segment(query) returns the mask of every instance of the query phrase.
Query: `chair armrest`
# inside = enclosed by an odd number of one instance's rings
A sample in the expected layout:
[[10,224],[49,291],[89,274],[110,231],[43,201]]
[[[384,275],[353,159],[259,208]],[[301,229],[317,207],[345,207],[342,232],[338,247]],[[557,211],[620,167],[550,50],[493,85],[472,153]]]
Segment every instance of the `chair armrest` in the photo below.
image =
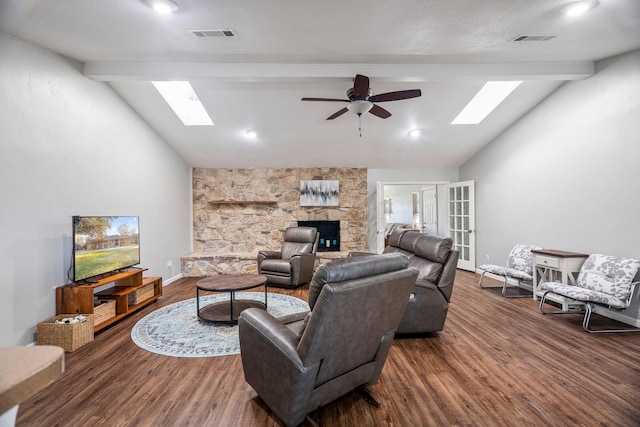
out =
[[[250,340],[257,339],[269,342],[277,351],[299,370],[303,369],[302,362],[297,351],[298,337],[284,324],[267,312],[261,309],[251,308],[243,311],[240,316],[238,323],[239,327],[239,335],[241,347],[241,353],[244,348],[252,347]],[[269,364],[275,363],[272,359]]]
[[297,348],[298,340],[295,334],[286,326],[261,309],[249,308],[242,312],[239,319],[239,329],[240,351],[245,380],[280,418],[287,421],[286,425],[298,425],[303,421],[308,409],[309,397],[313,389],[321,361],[313,361],[306,367],[298,354]]
[[296,286],[311,280],[316,259],[316,255],[311,253],[300,253],[292,255],[291,260],[291,285]]
[[281,258],[281,252],[277,251],[268,251],[264,250],[266,251],[259,251],[257,256],[258,270],[260,269],[260,266],[262,262],[266,259],[277,259]]
[[414,292],[417,291],[424,289],[431,291],[435,291],[438,290],[438,286],[434,283],[428,280],[422,279],[423,280],[418,279],[414,285]]

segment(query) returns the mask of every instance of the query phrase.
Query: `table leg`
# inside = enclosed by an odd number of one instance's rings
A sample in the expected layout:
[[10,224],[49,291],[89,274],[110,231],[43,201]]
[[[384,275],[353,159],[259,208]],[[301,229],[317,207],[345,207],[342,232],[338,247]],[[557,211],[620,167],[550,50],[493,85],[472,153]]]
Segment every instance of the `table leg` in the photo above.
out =
[[230,321],[233,321],[233,305],[235,298],[235,291],[231,290],[233,291],[230,291],[230,305],[229,303],[230,311]]
[[267,309],[267,286],[266,282],[264,286],[265,298],[265,312]]

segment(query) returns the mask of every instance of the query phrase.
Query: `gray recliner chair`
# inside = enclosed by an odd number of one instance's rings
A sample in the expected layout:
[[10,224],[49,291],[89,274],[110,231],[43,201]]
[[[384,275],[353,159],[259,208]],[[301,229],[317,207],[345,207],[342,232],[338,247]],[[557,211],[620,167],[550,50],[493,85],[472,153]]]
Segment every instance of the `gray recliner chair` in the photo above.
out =
[[392,344],[395,332],[405,308],[418,273],[415,269],[408,268],[408,259],[398,254],[348,258],[320,265],[313,276],[309,291],[310,312],[276,319],[264,310],[250,308],[243,311],[239,320],[239,339],[245,380],[254,388],[260,397],[287,426],[294,426],[303,422],[307,414],[355,389],[361,390],[366,397],[370,397],[363,388],[377,382]]
[[257,256],[258,272],[267,278],[267,284],[280,287],[293,288],[309,282],[312,278],[319,238],[319,234],[315,227],[290,227],[285,230],[281,251],[260,251]]

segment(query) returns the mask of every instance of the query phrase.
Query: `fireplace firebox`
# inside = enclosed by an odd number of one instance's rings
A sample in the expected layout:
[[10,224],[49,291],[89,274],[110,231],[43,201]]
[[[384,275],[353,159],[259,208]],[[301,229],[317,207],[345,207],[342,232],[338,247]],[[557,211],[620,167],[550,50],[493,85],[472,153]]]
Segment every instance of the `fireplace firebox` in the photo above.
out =
[[298,221],[298,226],[302,226],[315,227],[319,233],[319,237],[318,252],[340,251],[340,221],[318,220],[320,221]]

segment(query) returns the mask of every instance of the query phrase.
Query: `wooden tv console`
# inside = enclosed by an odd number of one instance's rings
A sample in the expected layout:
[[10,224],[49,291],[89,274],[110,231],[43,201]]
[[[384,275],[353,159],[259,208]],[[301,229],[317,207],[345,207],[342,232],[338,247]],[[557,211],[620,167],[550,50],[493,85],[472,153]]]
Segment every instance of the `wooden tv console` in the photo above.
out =
[[[56,314],[94,314],[94,299],[107,300],[115,300],[115,315],[101,322],[94,325],[94,332],[97,332],[110,325],[157,300],[162,294],[162,277],[149,277],[143,278],[143,272],[148,269],[131,268],[125,271],[108,274],[95,279],[95,282],[83,284],[72,284],[56,287]],[[153,295],[141,301],[129,297],[148,285],[153,285]],[[113,286],[99,292],[95,292],[95,288],[101,287],[112,283]]]

